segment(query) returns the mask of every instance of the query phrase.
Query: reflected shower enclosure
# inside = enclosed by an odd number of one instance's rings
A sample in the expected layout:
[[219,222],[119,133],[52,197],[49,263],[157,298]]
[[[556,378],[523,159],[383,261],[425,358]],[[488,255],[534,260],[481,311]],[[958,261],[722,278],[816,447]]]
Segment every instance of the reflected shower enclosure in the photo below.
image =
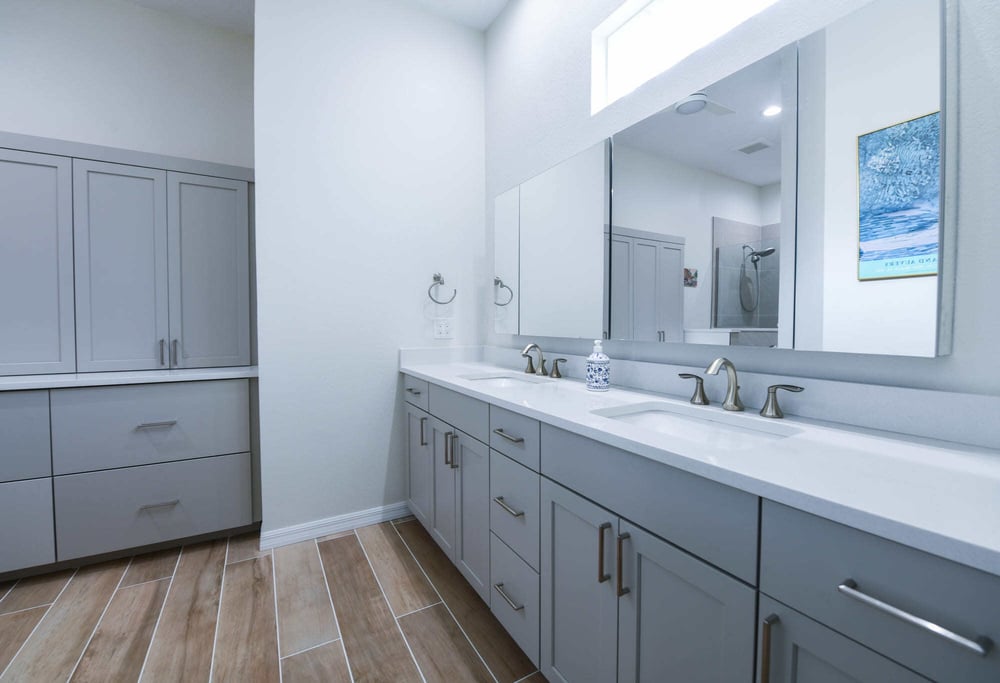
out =
[[713,328],[775,330],[778,326],[778,309],[780,246],[779,240],[780,224],[760,226],[714,217],[713,222]]

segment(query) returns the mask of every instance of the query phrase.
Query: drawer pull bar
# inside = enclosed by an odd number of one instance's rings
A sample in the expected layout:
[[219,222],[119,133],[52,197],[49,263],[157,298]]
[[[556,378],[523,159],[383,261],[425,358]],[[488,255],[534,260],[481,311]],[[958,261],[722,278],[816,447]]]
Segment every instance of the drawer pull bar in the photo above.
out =
[[917,627],[930,632],[978,655],[985,657],[992,647],[993,643],[986,637],[980,636],[970,640],[950,630],[900,609],[858,590],[858,585],[853,579],[847,579],[837,587],[838,591],[851,598]]
[[493,501],[496,503],[513,517],[523,517],[526,513],[523,511],[518,511],[509,506],[505,501],[503,496],[498,496],[493,498]]
[[165,428],[174,427],[178,422],[175,418],[174,420],[170,420],[150,422],[137,425],[135,429],[139,430]]
[[605,551],[605,531],[612,528],[611,523],[606,522],[599,525],[598,530],[599,537],[598,552],[598,582],[602,583],[610,580],[610,575],[605,573],[604,561]]
[[456,446],[459,440],[459,435],[456,433],[451,436],[452,441],[451,448],[451,468],[456,470],[459,466],[458,461],[456,457]]
[[422,416],[419,421],[420,430],[419,439],[419,445],[424,446],[428,445],[425,435],[425,426],[428,418]]
[[422,392],[417,390],[413,388],[406,388],[406,391],[411,394],[415,396],[420,396]]
[[493,585],[495,589],[509,606],[515,611],[519,611],[524,609],[524,604],[518,605],[503,589],[504,583],[498,583]]
[[174,507],[178,505],[180,501],[179,499],[174,499],[174,500],[157,503],[143,505],[138,508],[139,512],[155,509],[162,508],[170,508]]
[[508,434],[504,432],[502,428],[493,429],[493,433],[503,438],[512,443],[523,443],[525,438],[519,437],[515,437]]
[[617,540],[617,597],[622,597],[630,592],[630,588],[623,585],[623,545],[624,541],[630,538],[630,533],[625,532],[618,535]]
[[760,676],[760,683],[770,683],[772,627],[780,622],[778,615],[772,614],[763,619],[761,634],[761,653]]
[[452,444],[451,443],[454,432],[449,431],[444,434],[444,464],[453,468],[452,460],[453,458],[453,451],[451,451]]

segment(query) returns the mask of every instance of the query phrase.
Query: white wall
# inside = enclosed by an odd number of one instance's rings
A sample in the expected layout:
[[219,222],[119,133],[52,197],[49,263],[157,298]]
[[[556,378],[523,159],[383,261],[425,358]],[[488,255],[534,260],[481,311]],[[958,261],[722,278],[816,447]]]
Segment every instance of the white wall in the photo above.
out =
[[762,222],[761,188],[756,186],[617,143],[614,148],[614,224],[618,226],[685,237],[684,267],[698,268],[699,274],[699,287],[684,287],[684,329],[711,328],[713,268],[712,217],[719,217],[760,226]]
[[[590,117],[590,31],[621,3],[617,0],[594,0],[568,11],[560,0],[513,0],[487,32],[487,193],[489,198],[569,156],[671,104],[682,97],[818,29],[866,4],[866,0],[835,0],[819,3],[808,0],[783,0],[749,22],[596,115]],[[747,370],[969,392],[1000,394],[1000,355],[993,351],[1000,332],[1000,300],[996,296],[995,254],[1000,253],[1000,231],[993,230],[1000,140],[995,134],[995,117],[1000,105],[1000,17],[996,3],[989,0],[962,0],[960,10],[961,37],[960,78],[971,85],[960,89],[957,115],[961,135],[957,152],[959,168],[958,282],[956,287],[954,353],[946,358],[922,359],[740,348],[726,350],[732,360]],[[710,347],[609,342],[607,348],[611,356],[706,365],[716,354]],[[550,349],[586,355],[587,341],[543,338],[542,345]],[[525,342],[523,338],[489,335],[490,342],[513,346]]]
[[484,36],[395,1],[257,0],[255,50],[256,181],[260,412],[264,532],[404,500],[405,466],[398,369],[398,347],[434,345],[427,288],[438,270],[459,293],[451,308],[456,340],[437,344],[480,343],[488,322],[483,304],[492,298],[492,273],[484,265]]
[[252,38],[117,0],[3,0],[0,6],[0,91],[4,95],[0,113],[0,130],[249,167],[254,163],[253,145]]

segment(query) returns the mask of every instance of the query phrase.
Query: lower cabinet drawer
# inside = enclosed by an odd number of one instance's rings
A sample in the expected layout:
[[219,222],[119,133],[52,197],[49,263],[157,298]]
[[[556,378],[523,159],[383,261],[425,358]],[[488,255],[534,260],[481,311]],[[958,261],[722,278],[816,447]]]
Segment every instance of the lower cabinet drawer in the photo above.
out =
[[426,411],[428,407],[429,390],[427,381],[403,374],[403,395],[405,400],[409,403],[421,409]]
[[52,490],[51,477],[0,484],[0,569],[0,573],[52,563],[55,559],[53,531]]
[[492,612],[535,666],[539,666],[539,623],[540,616],[539,575],[498,538],[491,534],[491,592],[490,603]]
[[[862,644],[934,680],[968,683],[996,683],[1000,678],[1000,578],[831,521],[766,500],[762,508],[760,591]],[[985,656],[950,639],[946,634],[907,620],[907,614],[925,620],[963,638],[967,645],[985,650]]]
[[231,455],[57,477],[54,480],[58,560],[64,560],[166,541],[246,525],[252,522],[251,499],[251,465],[249,452]]
[[539,563],[540,503],[540,479],[539,475],[498,452],[492,451],[490,462],[490,529],[537,572]]

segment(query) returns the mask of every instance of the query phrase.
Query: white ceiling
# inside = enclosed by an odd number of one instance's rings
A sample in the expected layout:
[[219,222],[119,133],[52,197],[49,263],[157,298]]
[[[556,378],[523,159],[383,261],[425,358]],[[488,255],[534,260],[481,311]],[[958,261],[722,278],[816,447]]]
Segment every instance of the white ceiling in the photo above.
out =
[[[235,31],[252,36],[254,28],[254,0],[131,0],[135,3],[150,8],[182,16],[216,27]],[[507,4],[508,0],[402,0],[421,7],[434,14],[478,30],[485,30]]]

